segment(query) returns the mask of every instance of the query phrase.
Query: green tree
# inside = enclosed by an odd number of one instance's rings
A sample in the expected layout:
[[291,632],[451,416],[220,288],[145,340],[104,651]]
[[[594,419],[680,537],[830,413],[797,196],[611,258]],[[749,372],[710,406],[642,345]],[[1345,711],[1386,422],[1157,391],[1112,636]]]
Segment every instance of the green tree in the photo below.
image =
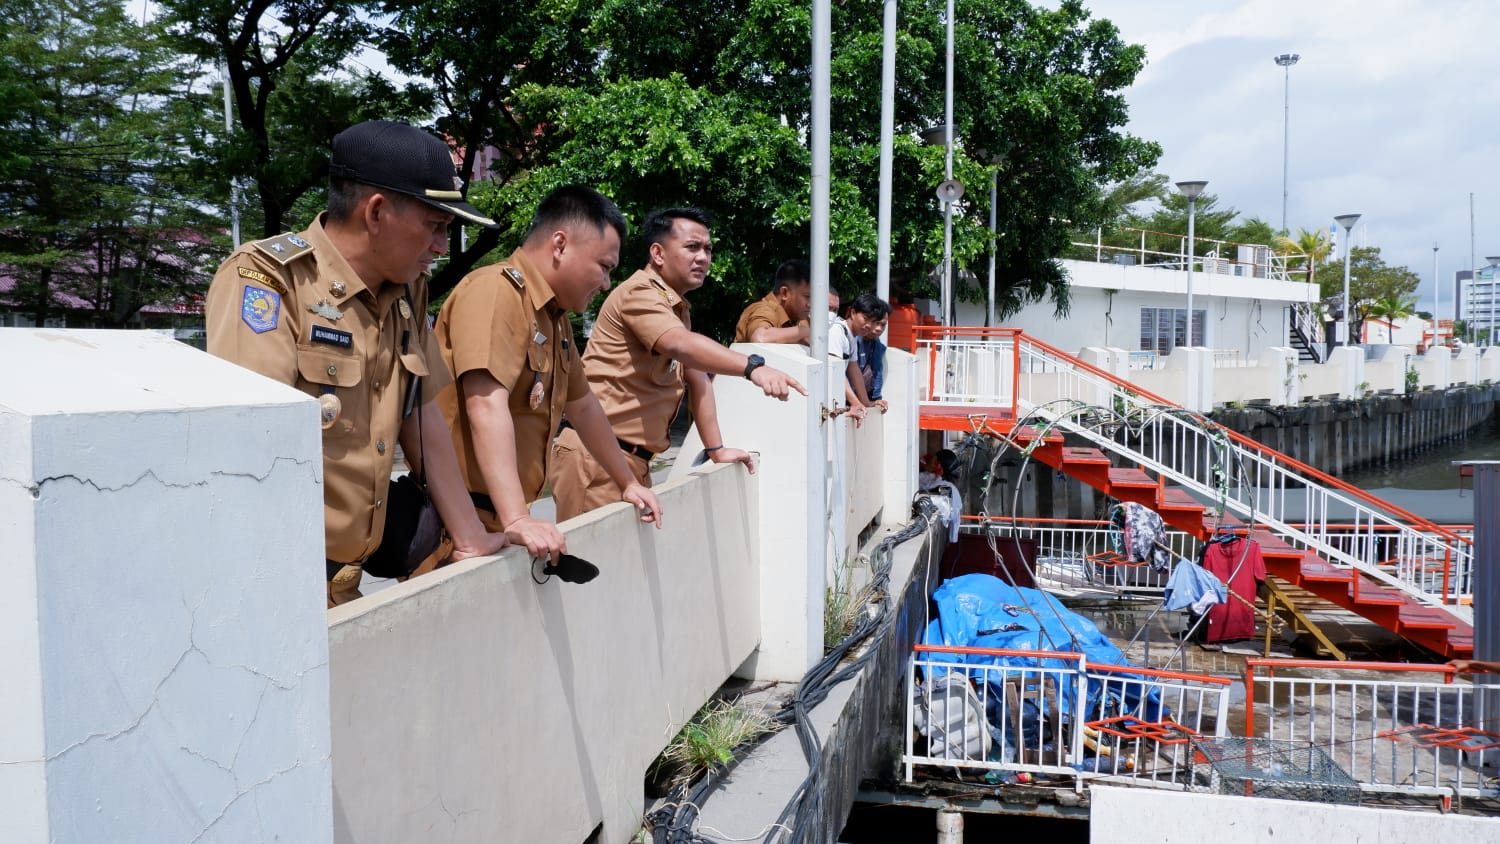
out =
[[[1370,303],[1389,298],[1404,299],[1416,293],[1420,283],[1420,277],[1405,266],[1393,266],[1385,264],[1378,247],[1354,247],[1350,253],[1350,293],[1351,305],[1348,310],[1351,338],[1362,336],[1362,322],[1369,313]],[[1321,296],[1325,302],[1341,298],[1343,290],[1343,262],[1325,262],[1316,269]]]
[[[525,112],[515,91],[531,83],[553,84],[566,89],[586,86],[601,72],[600,39],[591,29],[599,14],[594,3],[541,4],[518,14],[514,4],[485,0],[461,3],[420,0],[386,0],[381,8],[390,17],[378,40],[395,69],[430,81],[441,109],[435,125],[460,154],[459,175],[479,195],[493,196],[548,156],[558,141]],[[514,244],[521,232],[451,228],[449,257],[431,283],[435,293],[446,291],[503,240]],[[640,25],[656,24],[648,15]],[[474,179],[482,179],[488,184],[475,186]]]
[[0,196],[0,211],[9,223],[0,234],[0,261],[17,282],[9,302],[41,325],[61,308],[88,311],[87,321],[105,325],[126,325],[145,305],[177,300],[201,286],[208,220],[190,187],[177,178],[173,168],[184,140],[174,116],[183,98],[176,96],[175,84],[183,70],[154,25],[136,23],[120,3],[88,3],[81,0],[6,0],[0,53],[10,69],[7,99],[25,104],[5,117],[6,147],[24,150],[24,166],[14,164]]
[[1300,256],[1307,276],[1305,280],[1309,283],[1316,283],[1316,270],[1319,263],[1327,260],[1333,245],[1323,229],[1299,229],[1296,237],[1282,236],[1277,237],[1273,244],[1280,255]]
[[1386,296],[1369,303],[1365,309],[1365,317],[1386,321],[1388,326],[1388,343],[1394,343],[1394,322],[1415,315],[1416,296]]
[[[257,201],[247,208],[247,229],[258,225],[264,237],[308,221],[288,219],[300,197],[326,184],[328,152],[332,137],[348,125],[370,118],[414,119],[431,115],[431,93],[419,85],[396,86],[350,59],[374,34],[369,0],[161,0],[162,19],[181,51],[203,62],[206,69],[223,64],[229,78],[236,132],[222,133],[223,118],[211,102],[202,114],[205,127],[191,150],[196,175],[214,201],[227,206],[229,178],[242,179]],[[203,83],[218,84],[211,76]]]
[[[700,295],[697,324],[723,337],[745,301],[758,294],[779,260],[806,253],[809,233],[808,153],[810,20],[808,7],[779,0],[620,0],[601,3],[588,30],[601,61],[586,82],[518,87],[513,113],[535,133],[532,155],[502,189],[475,194],[512,227],[506,246],[537,195],[557,184],[578,179],[601,187],[635,218],[651,207],[689,203],[704,205],[717,215],[715,282]],[[1076,0],[1049,11],[1018,0],[973,0],[958,5],[955,174],[969,189],[955,210],[953,255],[958,269],[980,264],[988,247],[988,187],[992,173],[999,177],[998,309],[1002,314],[1049,296],[1061,312],[1067,304],[1066,279],[1057,258],[1067,247],[1069,226],[1102,223],[1112,214],[1102,186],[1123,182],[1155,162],[1160,148],[1120,131],[1127,118],[1122,92],[1144,65],[1144,50],[1123,42],[1112,23],[1093,20]],[[833,9],[831,278],[846,294],[872,288],[876,255],[880,89],[880,7],[867,1]],[[941,260],[942,214],[933,190],[943,175],[943,149],[920,143],[918,133],[942,121],[944,36],[940,3],[906,9],[899,24],[892,250],[892,289],[920,295],[934,292],[933,273]],[[968,299],[982,298],[982,284],[958,289]],[[503,60],[491,72],[513,73]]]

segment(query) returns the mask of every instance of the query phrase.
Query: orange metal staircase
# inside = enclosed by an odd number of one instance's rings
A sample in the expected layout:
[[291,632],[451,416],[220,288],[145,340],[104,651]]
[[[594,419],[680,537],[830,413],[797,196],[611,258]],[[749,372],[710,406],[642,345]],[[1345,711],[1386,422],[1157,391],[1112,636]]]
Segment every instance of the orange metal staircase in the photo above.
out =
[[[923,429],[984,432],[1029,451],[1033,458],[1118,500],[1136,502],[1157,512],[1167,524],[1205,540],[1221,527],[1244,528],[1246,522],[1235,515],[1207,507],[1185,489],[1166,485],[1165,472],[1152,473],[1137,465],[1117,465],[1101,448],[1066,445],[1063,435],[1049,425],[1037,425],[1030,413],[1017,420],[1017,409],[1026,410],[1023,368],[1017,363],[1008,385],[1013,395],[986,405],[973,400],[965,403],[925,402],[919,417]],[[1332,563],[1319,551],[1295,545],[1251,513],[1249,535],[1260,544],[1268,573],[1361,616],[1445,658],[1470,658],[1473,647],[1473,627],[1457,614],[1435,605],[1432,597],[1403,591],[1400,583],[1383,582],[1361,567]],[[1255,443],[1248,444],[1277,461],[1301,468],[1311,484],[1347,485]],[[1157,407],[1164,401],[1139,391],[1105,373],[1093,369],[1093,377],[1120,383],[1133,399],[1143,396]],[[1077,366],[1092,370],[1087,364],[1048,348],[1049,359],[1066,358]],[[1028,339],[1014,331],[1006,336],[1017,348]],[[1349,488],[1349,493],[1370,500],[1367,493]],[[1409,517],[1395,507],[1387,509]]]

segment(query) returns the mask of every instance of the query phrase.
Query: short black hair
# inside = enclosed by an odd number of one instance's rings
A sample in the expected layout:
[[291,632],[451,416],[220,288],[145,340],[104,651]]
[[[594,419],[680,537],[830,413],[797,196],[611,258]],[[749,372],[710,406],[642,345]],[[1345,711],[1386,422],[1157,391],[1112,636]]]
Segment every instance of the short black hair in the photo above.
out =
[[330,180],[326,207],[329,223],[344,223],[353,216],[360,203],[375,193],[380,193],[387,201],[406,209],[421,202],[413,197],[391,190],[341,177],[332,177]]
[[810,266],[808,260],[796,258],[784,261],[777,269],[775,273],[772,288],[772,292],[784,287],[800,286],[806,284],[810,284]]
[[859,295],[848,306],[850,311],[860,313],[873,320],[882,320],[888,318],[891,308],[889,304],[874,294],[866,292]]
[[614,229],[623,243],[628,235],[628,226],[623,215],[613,201],[588,186],[574,184],[558,187],[547,194],[539,204],[526,232],[525,240],[529,242],[534,235],[570,225],[591,225],[602,234],[606,225]]
[[380,189],[374,186],[339,177],[330,177],[326,209],[330,222],[341,223],[349,219],[360,202]]
[[640,236],[644,247],[648,250],[652,244],[662,242],[671,232],[676,219],[685,219],[699,224],[712,229],[713,217],[709,212],[697,207],[676,207],[656,209],[649,212],[642,224]]

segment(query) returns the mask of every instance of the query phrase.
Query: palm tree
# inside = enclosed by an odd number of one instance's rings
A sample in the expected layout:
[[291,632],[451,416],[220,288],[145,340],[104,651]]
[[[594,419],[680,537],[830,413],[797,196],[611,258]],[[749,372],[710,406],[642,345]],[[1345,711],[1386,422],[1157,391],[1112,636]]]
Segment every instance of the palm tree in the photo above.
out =
[[1364,317],[1369,318],[1380,319],[1386,321],[1388,326],[1388,342],[1393,344],[1394,328],[1394,323],[1398,320],[1412,316],[1415,312],[1416,301],[1415,296],[1402,297],[1396,294],[1373,301],[1366,306]]
[[1332,249],[1332,244],[1326,232],[1321,229],[1313,230],[1299,229],[1295,238],[1284,235],[1277,237],[1273,245],[1279,254],[1300,256],[1304,258],[1307,275],[1305,281],[1309,283],[1315,283],[1315,274],[1316,266],[1328,258]]

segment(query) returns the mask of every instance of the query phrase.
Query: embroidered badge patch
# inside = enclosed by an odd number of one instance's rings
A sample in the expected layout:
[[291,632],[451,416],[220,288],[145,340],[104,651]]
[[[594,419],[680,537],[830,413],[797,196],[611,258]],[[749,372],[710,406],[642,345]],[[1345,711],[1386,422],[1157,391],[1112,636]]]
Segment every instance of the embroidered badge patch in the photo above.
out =
[[257,281],[270,288],[280,295],[285,295],[287,291],[284,284],[280,280],[259,271],[243,267],[238,267],[237,272],[241,277],[251,279]]
[[241,315],[243,322],[255,333],[262,333],[275,329],[279,322],[280,297],[277,293],[251,285],[245,285],[243,293]]
[[329,344],[345,348],[352,348],[352,333],[314,324],[311,328],[310,342]]

